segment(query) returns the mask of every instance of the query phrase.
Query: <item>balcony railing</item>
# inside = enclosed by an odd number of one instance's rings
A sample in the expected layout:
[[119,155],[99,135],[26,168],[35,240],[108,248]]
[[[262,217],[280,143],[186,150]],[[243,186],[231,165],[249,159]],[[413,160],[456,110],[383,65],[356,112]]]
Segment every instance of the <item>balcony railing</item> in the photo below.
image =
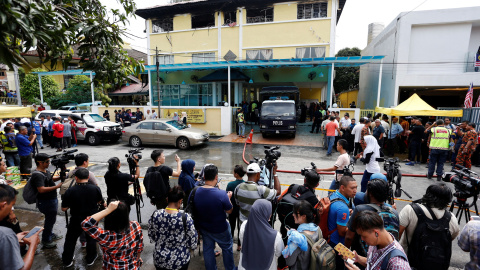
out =
[[480,72],[480,67],[475,67],[476,56],[476,52],[467,52],[465,58],[466,56],[466,61],[465,72]]

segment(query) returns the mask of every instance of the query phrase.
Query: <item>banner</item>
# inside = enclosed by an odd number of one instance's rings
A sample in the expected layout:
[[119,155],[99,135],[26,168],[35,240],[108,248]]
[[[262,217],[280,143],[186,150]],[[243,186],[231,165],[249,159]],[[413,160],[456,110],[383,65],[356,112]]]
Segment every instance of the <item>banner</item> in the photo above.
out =
[[162,114],[164,119],[165,118],[172,119],[174,115],[175,112],[177,112],[179,117],[180,117],[180,120],[182,116],[182,112],[186,112],[187,114],[187,124],[194,123],[206,123],[205,109],[172,109],[168,108],[170,109],[163,109],[162,108],[163,112]]

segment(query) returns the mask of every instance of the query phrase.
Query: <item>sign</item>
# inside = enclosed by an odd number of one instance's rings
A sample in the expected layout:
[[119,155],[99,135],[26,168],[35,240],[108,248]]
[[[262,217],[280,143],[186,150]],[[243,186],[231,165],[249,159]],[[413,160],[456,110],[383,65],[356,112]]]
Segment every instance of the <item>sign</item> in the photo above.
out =
[[166,118],[172,119],[174,115],[176,111],[181,119],[182,113],[182,112],[186,112],[187,114],[187,124],[194,123],[206,123],[206,118],[205,109],[172,109],[168,108],[170,109],[163,109],[163,117]]

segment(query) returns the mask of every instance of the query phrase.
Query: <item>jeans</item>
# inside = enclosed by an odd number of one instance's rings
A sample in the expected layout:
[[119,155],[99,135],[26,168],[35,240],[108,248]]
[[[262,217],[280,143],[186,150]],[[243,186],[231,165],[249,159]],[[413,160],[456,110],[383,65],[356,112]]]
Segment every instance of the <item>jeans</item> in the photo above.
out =
[[239,134],[240,136],[244,136],[245,134],[245,124],[243,123],[238,123],[239,129]]
[[[84,232],[81,226],[81,222],[85,219],[81,218],[72,216],[68,227],[65,239],[64,248],[62,255],[62,260],[64,264],[68,265],[72,261],[74,254],[76,243],[80,235]],[[96,240],[92,239],[89,235],[86,235],[86,253],[87,251],[86,260],[87,262],[91,262],[97,255]]]
[[236,228],[237,228],[238,244],[238,246],[241,246],[240,232],[241,222],[240,224],[239,213],[239,207],[234,207],[234,209],[231,214],[228,215],[228,219],[231,227],[231,231],[232,239],[234,238],[234,233]]
[[20,164],[20,158],[18,154],[18,152],[13,153],[5,152],[4,151],[6,162],[7,167],[15,166],[19,166]]
[[435,166],[437,166],[436,172],[437,176],[442,176],[443,174],[444,162],[445,164],[448,154],[448,150],[445,150],[431,149],[430,156],[430,160],[428,166],[428,175],[432,177],[435,169]]
[[332,149],[335,141],[335,136],[327,136],[327,143],[328,147],[327,154],[331,155],[330,154],[332,153]]
[[58,200],[56,197],[55,199],[47,200],[37,200],[37,206],[39,210],[45,217],[44,228],[42,236],[42,242],[44,243],[48,243],[52,241],[53,229],[53,227],[56,221],[58,205]]
[[316,127],[316,133],[319,133],[319,130],[321,126],[322,121],[320,120],[315,120],[312,125],[311,133],[313,133],[313,132]]
[[[334,179],[333,179],[329,188],[331,190],[338,190],[340,185],[339,186],[339,182]],[[330,191],[328,192],[328,196],[329,196],[334,192]]]
[[201,231],[203,238],[203,247],[205,266],[206,270],[217,270],[216,262],[215,253],[214,254],[215,243],[219,243],[218,244],[222,250],[222,252],[224,267],[227,270],[231,270],[235,269],[235,265],[233,255],[233,239],[231,233],[230,225],[229,224],[227,230],[221,233],[210,233],[204,230]]
[[357,154],[362,152],[362,150],[361,146],[359,142],[355,142],[354,145],[355,145],[354,152],[355,157]]
[[63,137],[63,148],[71,148],[71,137]]
[[[26,156],[20,156],[20,173],[23,174],[29,174],[31,173],[32,163],[32,154],[30,154]],[[26,175],[22,175],[23,180],[24,179],[28,179],[28,176]]]
[[416,141],[412,140],[411,142],[410,140],[409,151],[409,160],[411,161],[415,161],[415,155],[417,159],[417,162],[420,162],[421,146],[421,142]]
[[373,174],[374,173],[370,173],[366,170],[365,169],[361,182],[361,192],[366,192],[367,188],[367,186],[368,182]]
[[395,137],[392,139],[388,139],[387,142],[387,150],[388,156],[394,156],[395,151],[395,147],[396,147],[398,143],[397,142],[397,138]]
[[41,134],[37,134],[36,140],[40,147],[43,147],[43,143]]

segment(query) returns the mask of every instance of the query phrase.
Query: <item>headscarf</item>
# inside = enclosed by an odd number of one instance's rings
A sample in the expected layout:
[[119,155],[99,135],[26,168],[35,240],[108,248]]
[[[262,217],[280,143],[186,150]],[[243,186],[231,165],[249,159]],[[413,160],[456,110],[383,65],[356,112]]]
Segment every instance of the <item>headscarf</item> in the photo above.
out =
[[272,213],[272,203],[264,199],[260,199],[255,201],[250,211],[243,238],[242,247],[242,266],[246,269],[268,269],[274,257],[274,249],[277,232],[271,227],[268,221]]
[[369,153],[373,153],[371,157],[371,159],[375,160],[376,158],[380,158],[380,148],[376,139],[376,138],[371,135],[367,135],[363,137],[366,143],[366,147],[364,151],[364,156]]
[[179,119],[178,113],[176,112],[174,112],[174,115],[172,119],[178,121]]
[[194,161],[190,159],[185,159],[187,160],[183,160],[181,164],[181,168],[182,170],[178,180],[179,185],[180,185],[186,194],[188,194],[189,193],[191,189],[193,189],[195,185],[195,181],[194,177],[193,170],[195,166],[195,161]]

